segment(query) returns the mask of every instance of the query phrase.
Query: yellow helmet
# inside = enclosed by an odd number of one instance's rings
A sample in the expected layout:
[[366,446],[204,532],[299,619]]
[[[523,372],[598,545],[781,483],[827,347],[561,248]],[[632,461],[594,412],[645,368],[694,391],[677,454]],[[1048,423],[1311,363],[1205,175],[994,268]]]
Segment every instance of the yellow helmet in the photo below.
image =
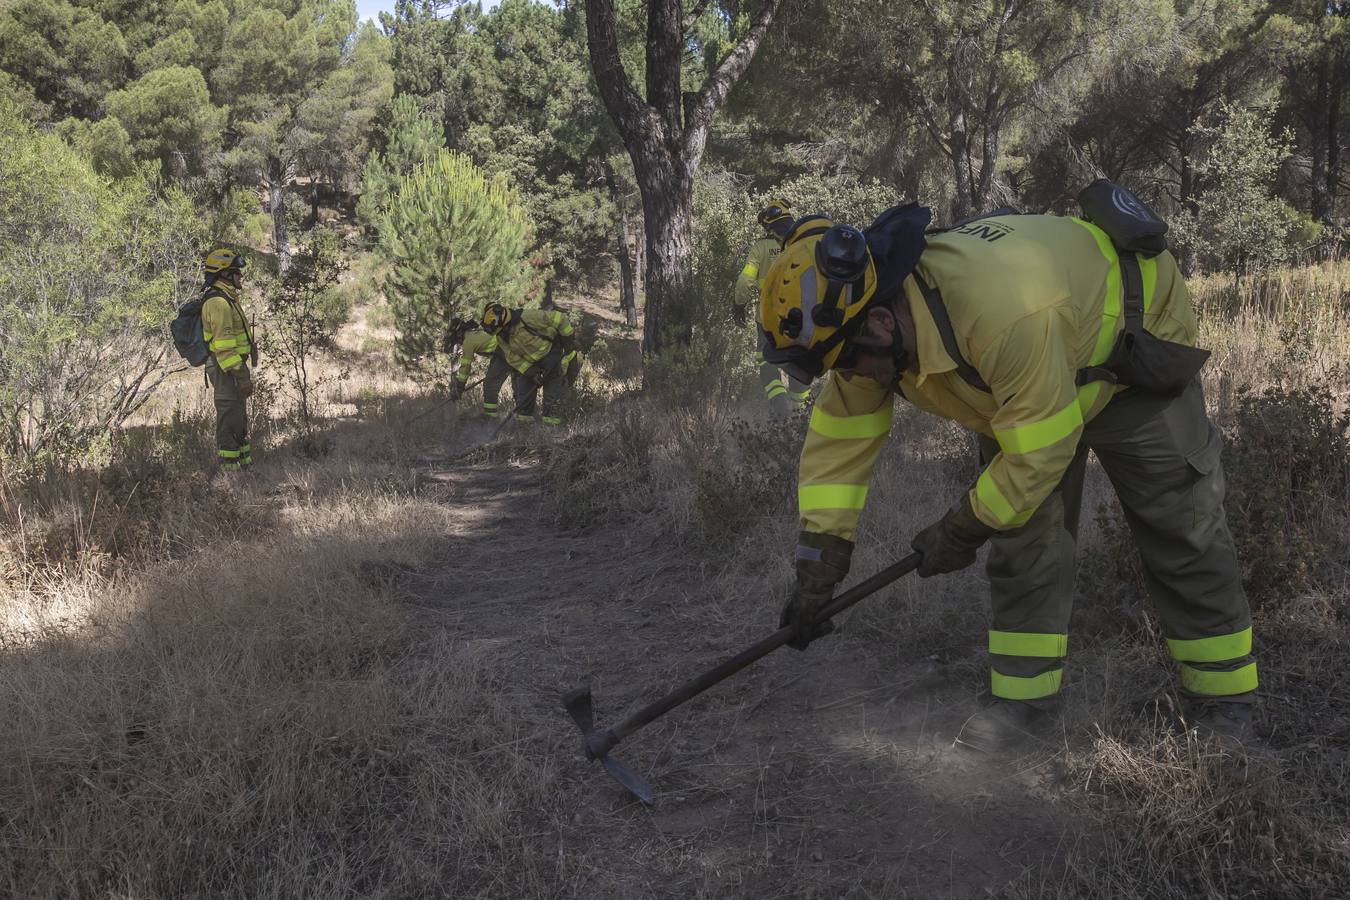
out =
[[495,335],[511,324],[516,315],[514,311],[499,303],[490,303],[484,310],[481,320],[482,327],[488,332]]
[[245,258],[240,254],[226,248],[218,248],[211,251],[205,258],[203,268],[207,274],[216,274],[233,269],[242,270],[246,264]]
[[784,248],[771,267],[761,293],[759,319],[764,358],[804,383],[819,377],[839,362],[845,340],[857,334],[864,319],[863,312],[877,289],[877,271],[865,235],[852,225],[838,224],[823,216],[807,216],[794,223],[785,241]]
[[756,218],[760,226],[768,229],[773,223],[791,219],[790,204],[785,200],[778,198],[769,198]]

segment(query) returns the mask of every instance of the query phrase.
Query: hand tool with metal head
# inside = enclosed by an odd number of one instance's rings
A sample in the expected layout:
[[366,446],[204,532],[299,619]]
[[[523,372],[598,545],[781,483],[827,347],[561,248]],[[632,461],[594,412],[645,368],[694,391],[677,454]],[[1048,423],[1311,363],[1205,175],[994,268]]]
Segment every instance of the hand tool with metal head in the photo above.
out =
[[[601,763],[607,773],[646,805],[653,805],[655,797],[653,789],[641,776],[608,755],[613,747],[656,719],[786,644],[797,632],[792,626],[786,626],[678,687],[660,699],[644,707],[610,728],[597,729],[594,724],[593,699],[590,684],[583,684],[562,696],[562,704],[584,735],[586,756]],[[834,598],[821,612],[817,621],[831,618],[917,568],[921,558],[920,554],[913,553]]]

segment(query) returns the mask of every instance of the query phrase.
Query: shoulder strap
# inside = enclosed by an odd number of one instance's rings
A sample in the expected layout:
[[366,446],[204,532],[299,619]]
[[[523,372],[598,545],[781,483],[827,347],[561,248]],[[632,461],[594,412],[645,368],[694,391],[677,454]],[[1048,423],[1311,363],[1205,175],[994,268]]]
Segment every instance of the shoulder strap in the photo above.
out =
[[971,386],[985,393],[992,393],[991,389],[975,369],[961,354],[957,344],[950,318],[937,290],[926,282],[916,269],[912,274],[921,291],[928,309],[933,318],[946,351],[956,364],[958,375]]
[[[1124,297],[1124,334],[1137,336],[1143,332],[1143,289],[1142,274],[1136,253],[1116,248],[1121,272]],[[1113,384],[1118,382],[1117,374],[1104,364],[1080,368],[1074,382],[1080,387],[1093,381],[1106,381]]]

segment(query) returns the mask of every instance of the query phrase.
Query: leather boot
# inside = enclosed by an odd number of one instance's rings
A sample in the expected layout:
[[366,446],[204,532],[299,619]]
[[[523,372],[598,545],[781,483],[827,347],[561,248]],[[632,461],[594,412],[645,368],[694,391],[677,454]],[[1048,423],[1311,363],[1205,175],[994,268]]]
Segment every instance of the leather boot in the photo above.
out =
[[970,717],[963,726],[956,739],[956,744],[971,750],[987,753],[1005,752],[1039,740],[1047,733],[1051,724],[1053,703],[1045,701],[1020,701],[996,698],[992,704]]

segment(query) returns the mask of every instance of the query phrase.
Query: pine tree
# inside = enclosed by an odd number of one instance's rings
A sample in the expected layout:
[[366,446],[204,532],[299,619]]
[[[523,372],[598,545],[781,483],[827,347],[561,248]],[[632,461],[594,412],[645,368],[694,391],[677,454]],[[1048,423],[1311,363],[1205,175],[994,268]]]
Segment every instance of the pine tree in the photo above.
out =
[[443,361],[436,356],[454,318],[477,317],[488,302],[519,303],[534,281],[526,259],[531,236],[527,217],[517,194],[501,178],[489,180],[464,154],[443,150],[432,160],[401,180],[397,195],[388,208],[389,250],[394,265],[384,285],[394,311],[397,330],[396,355],[404,366],[435,372]]

